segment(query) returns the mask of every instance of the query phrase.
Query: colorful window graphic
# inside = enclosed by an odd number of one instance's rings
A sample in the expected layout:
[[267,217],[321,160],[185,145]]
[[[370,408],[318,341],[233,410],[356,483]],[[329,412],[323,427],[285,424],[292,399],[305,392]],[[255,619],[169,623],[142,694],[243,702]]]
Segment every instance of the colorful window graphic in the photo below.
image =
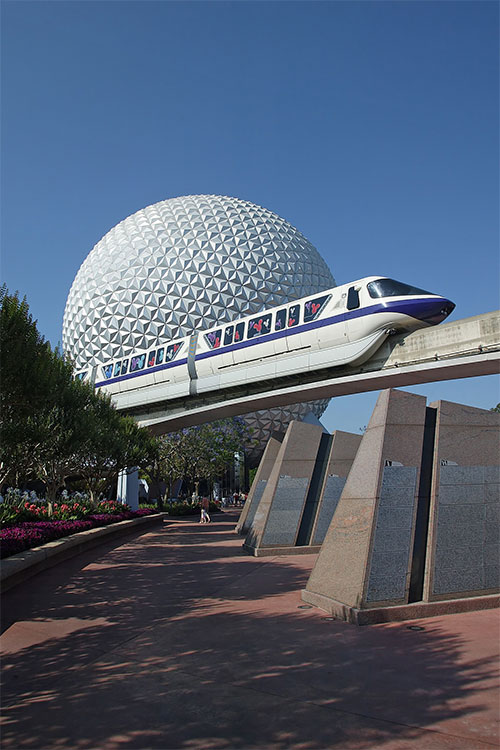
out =
[[148,356],[148,361],[147,366],[150,367],[154,366],[155,363],[156,351],[151,351]]
[[285,329],[286,325],[286,321],[287,313],[286,309],[282,309],[276,313],[275,328],[276,331],[280,331]]
[[288,313],[288,320],[287,327],[292,327],[297,325],[299,321],[300,305],[294,305],[289,308]]
[[127,373],[128,365],[128,359],[124,359],[122,362],[121,369],[121,375],[123,375]]
[[244,337],[244,329],[245,325],[244,323],[240,323],[236,325],[235,330],[235,335],[234,339],[236,343],[242,341]]
[[114,365],[111,364],[104,366],[102,368],[103,375],[105,379],[108,379],[112,377],[113,370],[113,366]]
[[218,329],[218,330],[205,334],[205,339],[211,349],[219,348],[221,344],[221,335],[222,329]]
[[181,348],[184,342],[180,342],[168,346],[166,350],[165,362],[169,362],[174,360]]
[[83,380],[86,378],[87,374],[88,371],[84,371],[77,374],[75,375],[76,379]]
[[271,329],[271,313],[266,315],[260,316],[249,321],[248,326],[247,338],[249,339],[269,333]]
[[121,369],[121,361],[119,361],[115,363],[114,368],[114,377],[120,375]]
[[131,357],[130,366],[130,372],[135,372],[143,369],[145,365],[146,356],[147,355],[144,354],[140,355]]
[[164,349],[163,347],[159,349],[158,348],[156,355],[156,364],[158,365],[162,363],[164,359]]
[[327,301],[330,299],[331,295],[326,295],[306,302],[304,308],[304,322],[309,322],[315,320],[319,316]]

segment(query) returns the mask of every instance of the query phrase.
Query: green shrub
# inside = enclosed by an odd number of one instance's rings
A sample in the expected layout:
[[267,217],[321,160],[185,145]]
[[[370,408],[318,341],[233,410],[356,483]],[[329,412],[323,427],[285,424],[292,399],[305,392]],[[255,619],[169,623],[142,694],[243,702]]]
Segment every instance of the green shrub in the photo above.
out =
[[[165,510],[169,515],[176,516],[199,515],[201,511],[201,503],[192,504],[184,502],[170,502],[165,505]],[[209,514],[220,511],[220,507],[216,503],[211,501],[209,504]]]
[[181,502],[174,502],[166,504],[165,509],[168,514],[173,516],[177,516],[196,515],[200,514],[200,505],[193,505]]

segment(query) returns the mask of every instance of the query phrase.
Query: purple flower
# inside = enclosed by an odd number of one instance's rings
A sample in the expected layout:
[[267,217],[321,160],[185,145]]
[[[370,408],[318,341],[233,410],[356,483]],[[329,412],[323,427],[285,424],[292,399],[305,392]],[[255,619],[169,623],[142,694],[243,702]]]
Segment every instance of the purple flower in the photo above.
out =
[[23,522],[11,527],[0,530],[0,557],[4,558],[31,548],[36,547],[59,538],[71,535],[91,528],[103,526],[124,520],[151,514],[151,509],[141,509],[137,511],[125,510],[119,513],[111,514],[98,514],[90,515],[84,520],[68,520]]

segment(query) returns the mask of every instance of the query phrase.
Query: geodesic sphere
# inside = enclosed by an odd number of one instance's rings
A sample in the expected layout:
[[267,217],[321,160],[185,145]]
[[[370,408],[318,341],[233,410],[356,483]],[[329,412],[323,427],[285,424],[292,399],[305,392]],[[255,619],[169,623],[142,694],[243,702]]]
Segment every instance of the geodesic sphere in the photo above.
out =
[[69,353],[78,369],[131,355],[134,351],[154,347],[158,342],[189,335],[194,329],[203,330],[335,286],[335,281],[326,264],[312,244],[292,225],[271,211],[244,200],[217,195],[196,195],[168,199],[147,207],[126,218],[107,233],[92,250],[78,271],[68,296],[63,321],[63,349]]

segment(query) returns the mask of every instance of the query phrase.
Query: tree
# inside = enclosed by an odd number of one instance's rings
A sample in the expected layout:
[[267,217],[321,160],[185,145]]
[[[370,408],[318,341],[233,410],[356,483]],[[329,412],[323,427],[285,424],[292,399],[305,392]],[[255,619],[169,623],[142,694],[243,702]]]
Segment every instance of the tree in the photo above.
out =
[[241,418],[223,420],[202,426],[201,431],[202,442],[204,449],[201,453],[200,468],[203,478],[208,480],[210,484],[224,471],[228,464],[233,463],[235,454],[243,451],[251,442],[250,430]]
[[92,500],[111,483],[116,483],[120,470],[128,466],[147,465],[153,461],[157,451],[157,440],[146,428],[139,428],[132,418],[119,415],[112,405],[109,396],[96,392],[85,416],[87,422],[84,439],[79,447],[78,454],[78,472]]
[[89,429],[89,421],[88,414],[95,396],[93,386],[78,380],[72,380],[71,370],[69,376],[64,362],[61,362],[59,372],[54,367],[53,378],[53,390],[51,399],[29,419],[31,430],[30,449],[32,457],[32,473],[45,484],[48,500],[53,502],[59,489],[63,488],[67,478],[80,472],[82,446],[86,445]]
[[494,407],[489,410],[495,412],[500,413],[500,403],[499,403]]
[[63,363],[59,354],[52,351],[49,343],[39,334],[36,324],[31,315],[25,298],[20,300],[17,292],[10,296],[5,285],[0,288],[0,441],[1,446],[0,463],[0,485],[8,480],[16,483],[32,475],[33,465],[32,445],[38,440],[33,431],[35,426],[33,418],[46,408],[51,399],[53,389],[54,373],[65,369],[67,378],[71,378],[71,368]]
[[224,470],[228,464],[234,460],[234,454],[242,450],[251,443],[250,430],[240,417],[197,426],[159,437],[159,449],[155,466],[151,468],[150,475],[156,480],[161,477],[170,487],[176,479],[183,479],[190,493],[202,479],[211,484]]
[[161,493],[160,488],[160,483],[165,482],[167,486],[166,491],[167,497],[176,478],[182,478],[184,471],[184,448],[183,441],[184,437],[183,430],[172,434],[162,436],[157,439],[157,448],[148,469],[148,475],[151,485],[150,489],[157,487],[160,508],[163,504],[164,498]]
[[25,299],[21,301],[17,294],[9,295],[5,286],[0,289],[0,408],[1,469],[0,483],[11,482],[17,485],[22,481],[36,477],[44,482],[49,501],[53,501],[69,476],[80,475],[92,496],[106,483],[117,477],[120,468],[152,461],[156,448],[156,441],[147,430],[139,428],[132,418],[119,415],[114,408],[109,397],[95,392],[93,385],[74,378],[72,363],[57,350],[53,350],[38,332]]

